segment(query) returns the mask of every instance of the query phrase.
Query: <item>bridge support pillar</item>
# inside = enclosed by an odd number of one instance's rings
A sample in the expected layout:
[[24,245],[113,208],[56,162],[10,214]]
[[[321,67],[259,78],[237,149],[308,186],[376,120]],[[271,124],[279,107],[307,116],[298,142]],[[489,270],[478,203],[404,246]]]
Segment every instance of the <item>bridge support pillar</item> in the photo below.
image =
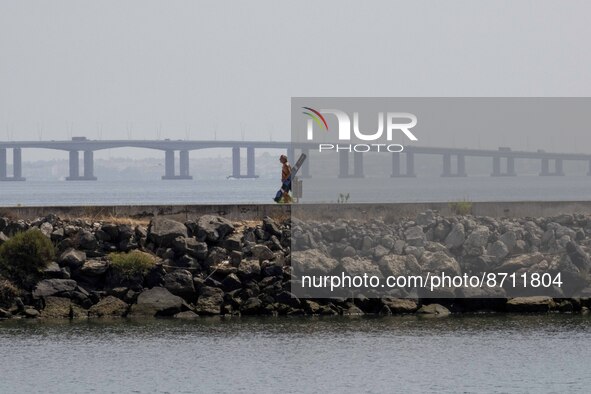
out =
[[12,148],[13,156],[13,172],[12,176],[8,176],[7,153],[7,148],[0,148],[0,181],[25,181],[25,179],[22,175],[22,152],[21,148]]
[[240,178],[240,148],[238,147],[233,147],[232,150],[232,177],[235,178]]
[[500,163],[500,157],[496,156],[494,156],[493,159],[493,171],[491,175],[492,176],[501,176]]
[[187,150],[179,151],[179,175],[176,175],[175,164],[175,150],[165,150],[165,175],[161,177],[164,180],[190,180],[193,178],[189,174],[189,154]]
[[256,177],[255,172],[255,151],[254,147],[248,147],[247,150],[247,173],[246,177],[250,178],[254,178]]
[[94,175],[94,152],[91,150],[86,150],[88,151],[84,151],[84,175],[81,179],[88,180],[97,180],[97,179]]
[[564,176],[563,165],[563,160],[561,159],[556,159],[555,162],[555,174],[558,176]]
[[563,165],[563,159],[554,159],[554,172],[550,168],[550,159],[546,158],[541,158],[541,169],[540,176],[564,176]]
[[415,177],[414,168],[414,153],[410,152],[405,152],[406,160],[406,167],[405,172],[402,173],[400,159],[401,161],[401,153],[392,153],[392,172],[391,177]]
[[515,165],[515,161],[513,157],[508,157],[507,160],[507,176],[516,176]]
[[443,156],[443,170],[442,177],[450,177],[452,176],[451,169],[451,154],[447,153],[446,152]]
[[179,154],[179,160],[180,174],[181,178],[190,179],[192,178],[189,175],[189,151],[185,150],[181,150]]
[[541,171],[539,175],[542,176],[547,176],[551,175],[550,171],[549,170],[549,159],[545,158],[542,158],[541,161]]
[[455,173],[452,172],[451,167],[451,153],[443,153],[443,170],[442,177],[463,177],[467,176],[466,172],[465,163],[465,157],[462,153],[457,155],[457,169]]
[[94,175],[94,153],[92,150],[88,150],[84,151],[83,166],[83,175],[80,175],[80,157],[79,151],[75,150],[69,152],[69,176],[65,178],[68,181],[95,180],[98,180]]
[[364,177],[363,164],[363,153],[359,152],[355,152],[353,156],[354,162],[354,172],[353,177],[358,178],[362,178]]
[[348,163],[349,156],[348,158],[349,152],[347,151],[343,150],[339,152],[339,178],[345,178],[349,177],[349,161]]
[[466,169],[465,161],[465,157],[462,153],[457,156],[457,176],[460,177],[465,177],[467,176]]
[[502,172],[501,167],[501,162],[502,156],[493,156],[493,166],[492,164],[493,170],[491,176],[495,177],[504,176],[516,176],[515,165],[515,161],[513,157],[506,157],[506,172]]
[[[7,176],[7,152],[5,148],[0,148],[0,180],[6,180]],[[591,161],[590,164],[591,166]]]
[[241,156],[240,147],[232,147],[232,175],[227,178],[258,178],[258,175],[255,174],[255,147],[246,147],[247,153],[247,174],[242,176],[241,169]]

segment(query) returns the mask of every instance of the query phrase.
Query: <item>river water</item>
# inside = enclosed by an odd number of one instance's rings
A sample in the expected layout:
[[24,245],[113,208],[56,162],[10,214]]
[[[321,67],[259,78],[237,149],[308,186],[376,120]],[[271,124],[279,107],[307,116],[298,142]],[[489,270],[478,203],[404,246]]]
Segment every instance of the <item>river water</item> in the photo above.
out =
[[468,315],[443,318],[398,317],[348,318],[203,318],[191,321],[163,320],[135,321],[131,320],[71,322],[13,321],[0,322],[0,393],[142,393],[250,392],[287,393],[332,392],[344,393],[373,392],[449,393],[454,392],[525,392],[588,393],[591,382],[589,367],[591,360],[591,317],[578,315]]
[[[534,176],[505,177],[495,178],[488,176],[473,176],[462,178],[421,177],[413,178],[388,178],[387,180],[376,178],[330,180],[321,178],[304,179],[304,197],[301,202],[336,202],[341,194],[349,194],[349,203],[376,202],[429,202],[466,200],[473,201],[551,201],[578,201],[591,199],[591,177],[585,176],[546,177]],[[275,179],[260,178],[256,179],[229,179],[167,181],[159,180],[149,181],[141,180],[119,181],[48,181],[0,182],[0,206],[134,205],[210,204],[253,203],[270,203],[281,184]]]

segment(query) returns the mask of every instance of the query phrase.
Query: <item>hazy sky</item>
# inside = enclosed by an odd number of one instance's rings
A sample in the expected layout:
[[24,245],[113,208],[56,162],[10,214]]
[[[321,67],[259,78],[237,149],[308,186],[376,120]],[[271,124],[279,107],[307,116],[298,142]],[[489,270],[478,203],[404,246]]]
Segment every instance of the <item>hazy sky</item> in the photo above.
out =
[[[289,139],[290,96],[588,96],[591,92],[590,14],[591,4],[587,1],[365,1],[147,1],[0,1],[0,140],[63,139],[81,135],[91,138],[173,138],[212,139],[217,130],[217,139]],[[567,130],[564,142],[539,138],[539,147],[549,150],[573,150],[574,137]],[[498,135],[481,136],[480,145],[497,147],[506,136]],[[583,133],[577,143],[591,142],[591,133]],[[43,153],[43,157],[67,157],[66,153]],[[446,135],[430,145],[447,145]]]

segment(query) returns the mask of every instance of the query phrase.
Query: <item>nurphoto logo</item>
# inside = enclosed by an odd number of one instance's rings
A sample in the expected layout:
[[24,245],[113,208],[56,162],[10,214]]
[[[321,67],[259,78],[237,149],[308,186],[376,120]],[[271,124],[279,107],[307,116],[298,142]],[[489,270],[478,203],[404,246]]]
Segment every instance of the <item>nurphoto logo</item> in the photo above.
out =
[[[360,130],[359,112],[353,112],[352,116],[353,120],[353,127],[351,127],[351,118],[346,112],[335,109],[323,109],[317,110],[310,107],[302,107],[304,111],[302,113],[308,117],[307,122],[307,141],[314,141],[314,130],[315,126],[319,129],[329,133],[329,125],[324,115],[335,115],[338,126],[338,141],[351,141],[352,137],[351,129],[355,139],[362,141],[376,141],[383,140],[385,130],[385,141],[391,142],[396,132],[402,132],[410,141],[416,141],[419,139],[409,130],[417,125],[417,116],[411,113],[401,112],[378,112],[378,120],[377,131]],[[385,151],[390,152],[402,152],[404,148],[401,144],[379,143],[341,144],[323,143],[319,143],[319,152],[326,151],[334,151],[365,152],[374,151],[381,152]]]

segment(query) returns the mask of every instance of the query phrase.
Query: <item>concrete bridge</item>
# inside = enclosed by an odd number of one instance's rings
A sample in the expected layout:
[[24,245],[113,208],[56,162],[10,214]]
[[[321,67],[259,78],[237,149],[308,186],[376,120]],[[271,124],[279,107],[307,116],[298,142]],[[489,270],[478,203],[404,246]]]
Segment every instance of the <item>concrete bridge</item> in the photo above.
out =
[[[70,181],[81,180],[96,180],[94,173],[94,151],[117,148],[140,148],[164,151],[165,172],[161,179],[193,179],[189,172],[189,152],[195,150],[218,148],[227,148],[232,150],[232,178],[256,178],[255,169],[255,149],[279,149],[285,151],[293,163],[296,149],[304,153],[319,149],[316,143],[301,143],[262,141],[216,141],[167,140],[90,140],[83,137],[75,137],[71,140],[55,141],[22,141],[0,142],[0,181],[24,181],[22,170],[22,150],[35,148],[69,151],[69,175],[66,179]],[[419,155],[437,155],[442,157],[442,177],[462,177],[467,176],[465,157],[486,157],[491,158],[492,171],[490,176],[516,176],[515,159],[534,159],[540,161],[540,176],[564,176],[563,161],[583,161],[587,163],[591,176],[591,154],[567,153],[554,153],[542,151],[515,151],[505,147],[494,150],[406,146],[402,153],[389,153],[392,157],[392,177],[415,177],[415,158]],[[363,154],[346,150],[339,150],[339,177],[363,177]],[[8,174],[7,153],[12,149],[13,169],[12,174]],[[246,149],[246,174],[241,173],[241,152]],[[301,170],[301,177],[309,176],[310,160],[307,160]],[[180,169],[176,170],[176,160],[177,154]],[[80,160],[81,152],[83,165],[81,172]],[[401,160],[405,161],[404,172],[401,165]],[[352,172],[349,163],[351,158],[353,162]]]

